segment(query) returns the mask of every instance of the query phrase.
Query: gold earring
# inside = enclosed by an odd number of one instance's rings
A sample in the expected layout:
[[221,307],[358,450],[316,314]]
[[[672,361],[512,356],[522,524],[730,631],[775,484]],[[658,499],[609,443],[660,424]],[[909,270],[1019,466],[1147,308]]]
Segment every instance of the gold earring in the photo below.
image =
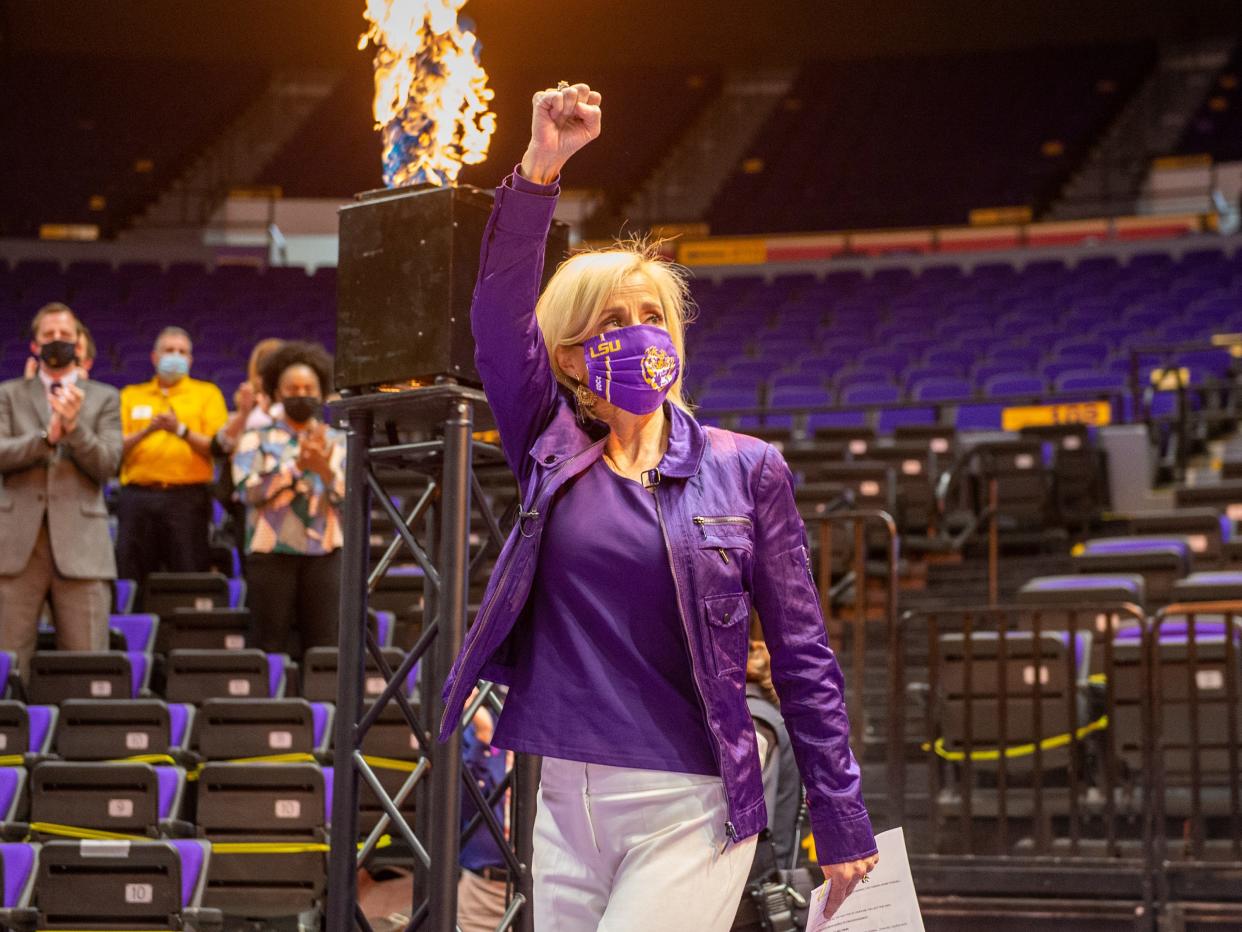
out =
[[590,409],[594,406],[597,400],[597,396],[592,393],[588,387],[581,382],[577,382],[574,389],[575,398],[579,406]]

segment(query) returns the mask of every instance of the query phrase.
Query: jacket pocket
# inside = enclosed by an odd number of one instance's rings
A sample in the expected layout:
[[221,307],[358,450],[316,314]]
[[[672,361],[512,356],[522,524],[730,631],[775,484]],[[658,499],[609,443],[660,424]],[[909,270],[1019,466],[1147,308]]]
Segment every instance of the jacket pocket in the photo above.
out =
[[733,676],[743,670],[747,655],[747,637],[749,622],[749,606],[746,594],[740,592],[722,595],[704,597],[704,605],[710,661],[717,677]]

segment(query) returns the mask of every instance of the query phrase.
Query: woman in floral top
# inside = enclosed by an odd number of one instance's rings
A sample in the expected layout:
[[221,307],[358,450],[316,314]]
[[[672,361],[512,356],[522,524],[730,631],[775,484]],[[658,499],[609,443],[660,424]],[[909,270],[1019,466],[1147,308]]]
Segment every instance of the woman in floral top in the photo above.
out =
[[300,635],[300,649],[336,644],[337,634],[342,536],[339,507],[344,491],[345,436],[321,421],[324,387],[331,385],[331,360],[318,344],[290,341],[264,360],[261,371],[265,393],[284,408],[279,418],[269,427],[248,431],[241,436],[233,460],[233,476],[237,491],[246,507],[245,561],[253,623],[251,645],[267,651],[287,651],[290,632],[296,628]]

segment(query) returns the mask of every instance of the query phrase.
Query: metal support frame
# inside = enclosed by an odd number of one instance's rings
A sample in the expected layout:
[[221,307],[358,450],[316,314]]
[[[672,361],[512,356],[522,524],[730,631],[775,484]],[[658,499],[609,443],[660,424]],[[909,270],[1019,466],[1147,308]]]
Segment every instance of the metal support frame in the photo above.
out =
[[[461,645],[467,624],[469,584],[489,553],[497,553],[503,543],[501,524],[483,496],[475,466],[504,463],[498,448],[472,439],[475,427],[491,427],[485,396],[476,389],[447,384],[398,392],[348,398],[332,404],[333,420],[347,429],[346,494],[342,507],[344,538],[339,641],[338,696],[335,724],[334,788],[326,922],[328,932],[371,931],[357,903],[357,870],[370,861],[385,830],[409,849],[413,877],[411,916],[406,928],[456,932],[458,857],[462,840],[475,831],[487,831],[495,838],[512,876],[509,906],[501,929],[532,930],[530,855],[539,760],[521,754],[503,784],[487,799],[461,762],[461,722],[444,745],[436,740],[442,715],[441,686]],[[367,626],[367,599],[402,549],[423,569],[424,621],[420,636],[395,670],[388,665]],[[397,703],[423,754],[394,799],[387,794],[360,751],[367,732],[389,702]],[[427,488],[405,516],[398,511],[376,472],[376,465],[397,465],[426,481]],[[385,811],[377,828],[359,845],[358,818],[359,792],[364,781]],[[381,508],[394,524],[394,534],[379,562],[370,567],[372,507]],[[371,706],[363,702],[364,671],[368,654],[387,682]],[[482,684],[465,722],[483,702],[495,710],[502,704],[490,684]],[[471,553],[470,521],[473,505],[485,521],[487,533]],[[413,704],[402,687],[411,669],[421,661],[419,701]],[[469,794],[478,812],[467,827],[461,825],[461,793]],[[492,810],[508,793],[510,840]],[[414,827],[409,824],[399,806],[412,792],[416,801]],[[411,434],[437,438],[405,442]],[[423,524],[422,541],[414,529]]]

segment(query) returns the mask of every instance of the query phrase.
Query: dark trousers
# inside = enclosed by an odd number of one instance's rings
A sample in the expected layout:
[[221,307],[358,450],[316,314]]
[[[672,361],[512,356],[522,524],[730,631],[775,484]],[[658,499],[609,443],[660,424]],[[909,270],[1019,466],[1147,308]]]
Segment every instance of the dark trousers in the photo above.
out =
[[207,485],[191,485],[160,488],[149,486],[126,485],[121,488],[117,502],[118,529],[116,550],[119,577],[137,580],[140,586],[150,572],[206,572],[210,567],[209,532],[211,509],[209,491]]
[[[309,647],[337,645],[338,634],[341,559],[339,549],[327,555],[313,556],[290,554],[253,553],[246,556],[247,604],[251,611],[253,629],[250,644],[268,652],[290,651],[297,658]],[[300,646],[296,649],[288,642],[294,629],[300,636]]]

